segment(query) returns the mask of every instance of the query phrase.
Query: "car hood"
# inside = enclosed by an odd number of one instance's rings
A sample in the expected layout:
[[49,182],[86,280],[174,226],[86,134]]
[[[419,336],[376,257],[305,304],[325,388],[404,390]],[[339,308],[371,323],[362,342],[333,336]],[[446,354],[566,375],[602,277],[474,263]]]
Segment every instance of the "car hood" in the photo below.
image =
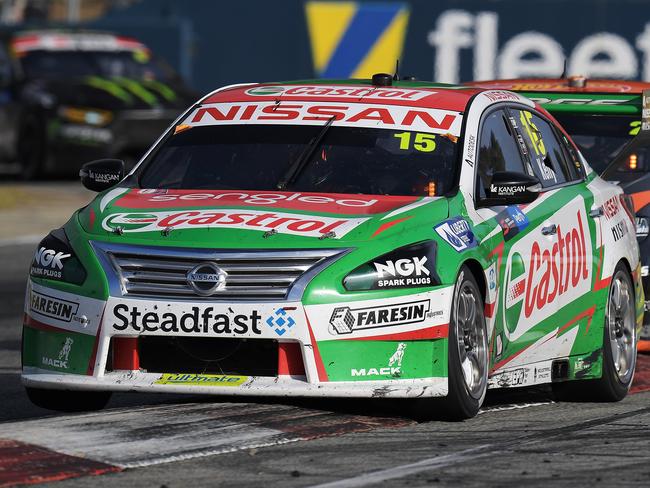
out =
[[184,109],[197,98],[181,82],[165,83],[153,80],[142,80],[127,78],[89,76],[84,78],[70,79],[32,79],[24,85],[22,91],[23,97],[39,100],[46,98],[52,99],[56,105],[65,105],[112,110],[173,109],[179,111]]
[[115,188],[100,195],[78,214],[78,221],[90,238],[103,241],[149,245],[214,248],[309,248],[344,247],[352,244],[387,238],[408,242],[407,230],[429,228],[448,217],[448,203],[446,198],[436,197],[389,196],[288,192],[235,191],[215,190],[153,190]]

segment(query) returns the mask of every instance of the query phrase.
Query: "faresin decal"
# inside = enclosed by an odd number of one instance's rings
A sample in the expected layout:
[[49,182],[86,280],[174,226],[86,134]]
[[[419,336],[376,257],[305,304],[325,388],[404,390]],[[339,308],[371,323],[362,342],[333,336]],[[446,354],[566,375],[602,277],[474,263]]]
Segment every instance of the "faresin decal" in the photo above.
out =
[[307,102],[297,101],[279,102],[266,101],[257,103],[245,102],[207,104],[195,109],[181,125],[197,126],[245,124],[320,125],[334,117],[337,126],[346,127],[358,127],[405,130],[432,133],[448,134],[460,136],[461,117],[458,112],[446,110],[404,106],[330,102]]

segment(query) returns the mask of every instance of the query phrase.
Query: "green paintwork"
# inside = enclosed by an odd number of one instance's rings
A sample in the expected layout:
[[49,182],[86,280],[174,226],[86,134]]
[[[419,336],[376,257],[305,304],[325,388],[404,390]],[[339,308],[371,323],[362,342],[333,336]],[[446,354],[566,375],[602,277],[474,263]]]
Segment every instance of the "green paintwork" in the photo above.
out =
[[[23,340],[23,365],[55,371],[61,373],[83,375],[87,374],[95,340],[95,336],[64,331],[42,331],[25,325]],[[68,340],[72,341],[69,345],[69,351],[66,362],[65,356],[61,354]]]
[[[319,350],[330,381],[371,381],[391,379],[409,379],[439,377],[447,377],[446,351],[448,346],[446,338],[432,341],[363,341],[353,340],[323,341],[319,343]],[[399,348],[404,350],[400,367],[396,359],[391,366],[388,362]]]
[[[576,101],[569,103],[540,103],[541,106],[550,112],[583,114],[636,115],[641,115],[641,111],[642,99],[641,94],[626,94],[600,93],[534,92],[521,91],[520,94],[526,97],[539,101],[539,99],[558,100],[563,100],[570,99]],[[579,103],[580,100],[590,101],[617,100],[617,104]]]

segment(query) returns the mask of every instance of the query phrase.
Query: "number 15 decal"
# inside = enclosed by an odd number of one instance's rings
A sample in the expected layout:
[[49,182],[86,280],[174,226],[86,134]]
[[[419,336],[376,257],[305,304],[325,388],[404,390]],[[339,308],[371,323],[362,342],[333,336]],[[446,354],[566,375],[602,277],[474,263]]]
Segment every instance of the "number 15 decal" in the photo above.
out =
[[[424,133],[416,133],[412,146],[416,150],[422,152],[432,152],[436,149],[435,135]],[[411,147],[411,132],[402,132],[394,134],[394,137],[400,139],[400,150],[409,150]]]

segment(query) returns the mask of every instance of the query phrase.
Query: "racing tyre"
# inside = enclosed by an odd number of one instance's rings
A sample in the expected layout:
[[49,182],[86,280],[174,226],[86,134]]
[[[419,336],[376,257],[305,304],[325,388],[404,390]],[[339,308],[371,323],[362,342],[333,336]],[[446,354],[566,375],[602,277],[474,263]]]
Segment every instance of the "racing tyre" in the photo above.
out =
[[615,269],[609,289],[607,301],[603,337],[603,369],[601,378],[593,380],[577,381],[554,384],[553,389],[560,399],[572,400],[613,402],[622,400],[627,394],[633,379],[636,363],[636,326],[634,290],[630,274],[623,264],[619,263]]
[[111,396],[111,392],[77,391],[54,390],[26,387],[26,393],[32,403],[40,407],[45,409],[63,412],[72,412],[95,411],[103,409],[107,404]]
[[476,416],[486,395],[488,371],[488,345],[483,298],[475,278],[467,267],[463,266],[458,276],[453,297],[448,342],[448,394],[445,398],[432,399],[426,403],[427,412],[424,412],[424,405],[420,404],[416,413],[420,416],[443,418],[449,420],[463,420]]
[[33,116],[26,119],[21,125],[18,137],[18,146],[17,151],[20,164],[21,177],[25,180],[30,180],[35,179],[43,175],[44,169],[45,152],[44,131],[42,125],[36,117]]

